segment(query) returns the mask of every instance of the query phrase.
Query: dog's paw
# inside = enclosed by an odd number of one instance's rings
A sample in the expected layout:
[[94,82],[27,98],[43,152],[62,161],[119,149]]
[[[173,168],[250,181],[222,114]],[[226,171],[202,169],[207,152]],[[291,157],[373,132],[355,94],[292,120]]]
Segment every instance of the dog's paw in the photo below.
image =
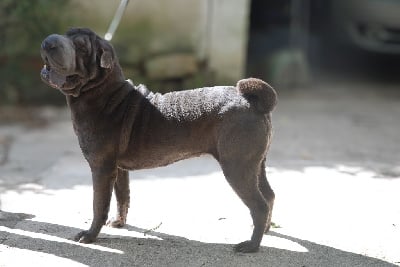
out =
[[248,253],[253,253],[258,251],[259,249],[259,244],[255,244],[255,243],[249,240],[250,241],[245,241],[238,244],[234,246],[234,250],[235,252]]
[[116,218],[113,218],[107,221],[106,226],[112,227],[115,228],[120,228],[124,226],[125,226],[126,222],[124,219],[119,217],[120,218],[114,219]]
[[85,243],[85,244],[89,243],[93,243],[96,239],[96,236],[95,236],[88,231],[83,231],[79,233],[74,237],[74,240],[80,243]]

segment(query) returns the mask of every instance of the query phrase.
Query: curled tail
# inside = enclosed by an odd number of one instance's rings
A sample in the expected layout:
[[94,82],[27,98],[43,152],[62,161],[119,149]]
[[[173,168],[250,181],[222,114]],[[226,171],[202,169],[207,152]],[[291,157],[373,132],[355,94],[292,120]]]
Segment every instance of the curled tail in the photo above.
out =
[[256,110],[262,113],[268,113],[272,111],[276,105],[277,101],[277,95],[274,89],[270,85],[263,81],[259,79],[253,78],[241,79],[243,80],[238,81],[237,86],[238,91],[251,103],[255,106]]

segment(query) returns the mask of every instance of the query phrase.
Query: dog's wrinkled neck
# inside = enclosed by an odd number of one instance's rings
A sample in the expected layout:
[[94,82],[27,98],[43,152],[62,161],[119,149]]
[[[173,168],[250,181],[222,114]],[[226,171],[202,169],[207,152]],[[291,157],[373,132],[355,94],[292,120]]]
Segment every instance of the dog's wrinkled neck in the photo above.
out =
[[79,103],[81,103],[90,107],[92,102],[95,103],[100,100],[100,102],[107,102],[107,99],[113,95],[117,91],[121,90],[122,84],[126,84],[126,81],[120,66],[117,60],[110,69],[101,69],[94,79],[89,80],[81,86],[80,85],[78,96],[67,95],[67,99],[68,105]]
[[77,95],[71,95],[75,98],[80,98],[84,99],[85,97],[92,96],[100,96],[102,97],[107,94],[107,91],[114,87],[113,83],[117,84],[125,81],[125,78],[123,74],[120,66],[117,60],[112,67],[108,69],[97,69],[96,72],[91,79],[84,81],[82,85],[75,89],[77,91]]

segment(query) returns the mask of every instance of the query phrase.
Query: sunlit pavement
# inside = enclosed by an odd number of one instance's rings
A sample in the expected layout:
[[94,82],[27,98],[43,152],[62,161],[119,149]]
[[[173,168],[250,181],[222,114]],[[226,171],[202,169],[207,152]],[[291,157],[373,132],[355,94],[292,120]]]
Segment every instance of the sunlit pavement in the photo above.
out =
[[[48,109],[42,111],[51,123],[45,127],[29,128],[23,125],[0,126],[0,137],[13,136],[6,163],[0,165],[0,266],[391,266],[400,264],[400,122],[400,93],[387,87],[382,90],[360,87],[349,89],[345,88],[325,88],[317,92],[312,90],[281,92],[279,106],[273,116],[275,133],[267,170],[269,180],[277,195],[273,218],[274,226],[269,234],[264,236],[260,252],[251,255],[233,253],[231,245],[249,238],[252,228],[250,214],[225,181],[217,163],[208,156],[180,162],[164,168],[131,172],[131,206],[126,227],[120,230],[104,227],[96,243],[88,245],[80,244],[71,240],[75,233],[90,226],[92,193],[89,167],[82,157],[68,117],[68,111]],[[114,199],[110,216],[116,211]]]

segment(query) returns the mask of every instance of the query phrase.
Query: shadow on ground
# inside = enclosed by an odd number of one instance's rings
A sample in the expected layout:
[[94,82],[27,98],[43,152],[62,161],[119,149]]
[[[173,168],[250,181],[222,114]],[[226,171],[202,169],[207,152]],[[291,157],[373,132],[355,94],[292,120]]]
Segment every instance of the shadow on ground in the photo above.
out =
[[39,252],[43,255],[50,255],[66,259],[89,266],[381,266],[396,266],[381,260],[348,252],[271,231],[270,235],[285,239],[296,243],[305,248],[307,252],[298,252],[270,247],[262,247],[258,253],[252,254],[233,253],[231,244],[218,244],[206,243],[190,240],[184,238],[146,230],[132,226],[127,226],[128,231],[143,233],[143,238],[107,235],[101,235],[95,244],[87,245],[76,243],[70,240],[71,236],[82,229],[42,222],[31,221],[34,215],[13,213],[4,213],[3,219],[0,219],[0,238],[2,245],[10,249],[14,248]]

